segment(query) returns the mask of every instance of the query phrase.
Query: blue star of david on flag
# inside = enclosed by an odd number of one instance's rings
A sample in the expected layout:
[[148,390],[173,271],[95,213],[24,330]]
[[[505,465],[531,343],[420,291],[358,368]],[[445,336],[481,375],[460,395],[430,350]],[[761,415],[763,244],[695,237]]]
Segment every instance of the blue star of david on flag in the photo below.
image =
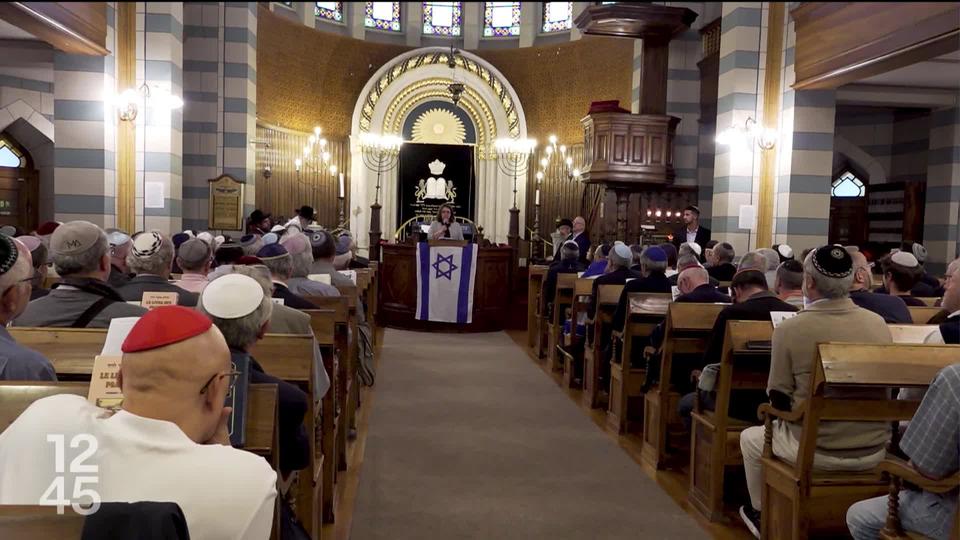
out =
[[[453,263],[454,254],[445,257],[438,253],[437,253],[436,260],[431,266],[435,269],[436,273],[435,278],[438,279],[442,277],[448,280],[452,280],[453,278],[452,272],[460,268]],[[446,270],[440,269],[443,264],[446,264]]]

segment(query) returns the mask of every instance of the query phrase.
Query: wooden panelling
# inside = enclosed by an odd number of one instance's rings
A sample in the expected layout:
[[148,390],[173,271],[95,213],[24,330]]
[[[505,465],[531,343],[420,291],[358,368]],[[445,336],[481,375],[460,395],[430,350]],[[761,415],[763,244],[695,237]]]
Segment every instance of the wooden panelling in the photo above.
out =
[[64,52],[80,54],[105,56],[110,52],[105,48],[107,31],[106,2],[0,2],[0,18],[13,25],[24,30]]
[[[117,227],[126,231],[136,231],[135,212],[136,172],[136,154],[135,149],[136,135],[135,122],[119,120],[119,114],[114,114],[114,120],[117,124],[116,204],[117,220]],[[117,69],[116,90],[118,94],[128,89],[136,88],[136,2],[119,2],[117,6],[116,19],[116,57]]]
[[796,76],[795,88],[835,88],[844,84],[945,54],[960,48],[960,2],[805,2],[791,12],[796,24],[795,70]]
[[[303,158],[303,148],[307,145],[310,134],[266,125],[257,125],[256,170],[257,176],[256,207],[272,213],[276,222],[280,216],[288,218],[294,214],[294,210],[304,205],[310,205],[317,211],[317,222],[330,229],[338,225],[338,177],[330,174],[327,167],[316,168],[311,160],[306,160],[298,175],[294,160]],[[330,154],[330,164],[336,165],[338,170],[345,173],[345,185],[346,203],[345,217],[349,219],[350,167],[349,145],[346,139],[327,136],[327,150]],[[264,170],[268,165],[271,169],[270,179],[264,178]]]

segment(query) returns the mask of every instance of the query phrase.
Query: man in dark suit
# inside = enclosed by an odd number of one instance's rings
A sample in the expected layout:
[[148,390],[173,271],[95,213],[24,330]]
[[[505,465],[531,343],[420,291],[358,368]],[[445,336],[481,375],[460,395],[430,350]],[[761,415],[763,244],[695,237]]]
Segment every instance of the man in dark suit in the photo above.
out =
[[614,330],[622,331],[629,306],[629,293],[670,293],[672,285],[665,274],[667,258],[663,250],[657,246],[651,246],[644,250],[639,258],[642,277],[626,283],[622,292],[613,318],[612,325]]
[[587,264],[591,245],[589,234],[586,230],[586,224],[585,220],[581,215],[574,218],[572,225],[572,233],[569,239],[575,241],[578,245],[580,254],[579,259],[582,263]]
[[853,281],[851,285],[850,297],[853,302],[860,307],[874,312],[883,317],[888,324],[912,324],[912,318],[906,305],[901,298],[887,294],[874,293],[869,290],[871,283],[871,271],[869,263],[863,253],[858,250],[847,249],[853,261]]
[[712,264],[708,269],[710,276],[719,281],[731,281],[734,275],[737,271],[737,267],[732,264],[735,253],[733,246],[727,242],[723,242],[718,244],[713,248],[711,258],[714,260],[708,261]]
[[174,255],[174,247],[170,238],[154,231],[147,231],[136,235],[126,259],[128,267],[137,275],[116,290],[125,301],[141,301],[144,292],[170,292],[178,294],[178,304],[191,307],[197,305],[199,295],[176,286],[168,281],[171,273]]
[[[678,285],[679,276],[685,269],[697,267],[703,268],[695,253],[681,253],[678,259],[677,266],[678,273],[673,275],[668,278],[672,285]],[[719,287],[719,281],[708,275],[709,284],[715,287]]]
[[560,252],[564,242],[571,239],[573,227],[573,222],[568,218],[563,218],[558,221],[557,228],[557,233],[556,237],[558,238],[553,259],[554,262],[559,261],[561,257]]
[[695,303],[729,303],[732,301],[730,296],[719,292],[715,286],[710,283],[710,278],[708,272],[702,267],[696,266],[683,270],[679,275],[677,286],[682,294],[677,297],[674,301],[680,303],[684,302]]
[[595,314],[597,298],[600,285],[624,285],[627,279],[638,279],[642,276],[630,269],[630,264],[632,257],[630,248],[621,242],[617,241],[611,249],[608,255],[607,270],[604,274],[597,277],[594,281],[590,305],[588,307],[588,317],[593,318]]
[[684,208],[683,215],[684,227],[676,229],[673,234],[672,242],[678,250],[683,243],[690,242],[696,242],[702,249],[711,239],[711,230],[699,224],[700,210],[697,206],[692,205]]
[[263,247],[258,251],[257,256],[270,271],[273,285],[273,291],[272,298],[283,299],[283,305],[296,309],[317,309],[315,305],[301,296],[290,291],[286,283],[292,275],[292,258],[282,244],[274,243]]
[[561,245],[560,254],[560,259],[549,267],[547,274],[544,280],[544,304],[547,308],[548,316],[552,313],[552,306],[556,291],[556,286],[559,273],[578,273],[583,271],[586,267],[578,259],[579,252],[577,244],[574,241],[568,240]]
[[[738,273],[734,276],[730,287],[735,303],[723,309],[717,316],[702,362],[705,371],[707,365],[719,364],[722,356],[724,337],[727,322],[733,320],[746,320],[757,321],[770,320],[770,313],[775,311],[796,312],[797,308],[781,300],[769,290],[764,273],[757,270],[747,270]],[[750,419],[755,417],[756,410],[760,403],[766,402],[766,393],[758,390],[754,395],[744,396],[731,405],[731,415],[742,418]],[[689,428],[695,393],[691,392],[683,397],[679,405],[679,412],[684,422]],[[701,401],[707,409],[713,409],[713,392],[701,392]],[[694,370],[690,378],[699,378],[701,370]]]

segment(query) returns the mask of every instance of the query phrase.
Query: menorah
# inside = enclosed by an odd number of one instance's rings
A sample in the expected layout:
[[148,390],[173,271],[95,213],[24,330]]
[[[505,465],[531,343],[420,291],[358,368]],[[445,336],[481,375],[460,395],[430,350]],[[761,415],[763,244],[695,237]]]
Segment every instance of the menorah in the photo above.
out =
[[377,172],[376,183],[375,200],[371,207],[369,238],[370,245],[369,250],[370,260],[379,262],[381,232],[381,223],[380,212],[382,207],[379,202],[382,174],[397,167],[400,147],[404,143],[401,137],[393,135],[385,135],[366,133],[360,137],[360,144],[363,164],[371,171]]
[[508,244],[516,250],[519,246],[519,209],[517,205],[518,177],[527,173],[530,156],[536,146],[536,141],[532,139],[498,139],[494,144],[494,151],[497,156],[498,167],[503,174],[511,175],[513,179],[513,207],[509,210],[510,216],[508,239]]

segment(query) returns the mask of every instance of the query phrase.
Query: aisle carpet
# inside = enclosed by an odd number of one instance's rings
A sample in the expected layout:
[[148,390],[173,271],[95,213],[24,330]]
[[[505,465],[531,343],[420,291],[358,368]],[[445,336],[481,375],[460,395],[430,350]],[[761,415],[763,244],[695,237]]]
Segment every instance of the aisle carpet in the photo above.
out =
[[662,490],[549,379],[506,334],[432,334],[387,330],[379,367],[351,533],[352,540],[389,539],[520,539],[703,538],[707,536]]

